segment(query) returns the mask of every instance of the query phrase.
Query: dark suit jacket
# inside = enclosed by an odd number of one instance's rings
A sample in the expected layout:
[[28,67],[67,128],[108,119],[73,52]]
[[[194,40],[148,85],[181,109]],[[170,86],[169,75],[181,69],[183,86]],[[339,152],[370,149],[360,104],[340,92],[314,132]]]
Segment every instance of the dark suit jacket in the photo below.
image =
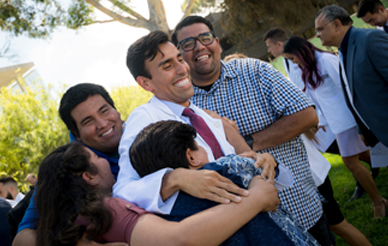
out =
[[[349,83],[349,87],[352,94],[355,107],[372,132],[384,145],[388,146],[388,34],[380,30],[370,29],[361,29],[353,28],[350,33],[345,67],[347,78]],[[363,134],[367,136],[368,132],[361,128]]]

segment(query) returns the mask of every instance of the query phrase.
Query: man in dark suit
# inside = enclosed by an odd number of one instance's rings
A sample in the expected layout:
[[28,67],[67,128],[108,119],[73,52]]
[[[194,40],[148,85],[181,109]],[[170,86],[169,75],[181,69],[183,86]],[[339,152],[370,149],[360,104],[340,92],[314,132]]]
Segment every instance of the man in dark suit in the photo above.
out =
[[[388,116],[388,34],[374,29],[358,29],[351,26],[353,22],[346,10],[336,5],[330,5],[322,9],[316,14],[315,25],[317,35],[321,40],[323,46],[334,46],[339,48],[341,79],[346,100],[349,107],[358,124],[359,131],[363,136],[364,141],[367,145],[374,146],[380,141],[386,146],[388,146],[388,130],[387,126]],[[387,201],[376,193],[370,198],[374,204],[375,218],[385,216],[385,210],[387,206]]]
[[388,146],[388,130],[387,126],[388,116],[388,34],[374,29],[358,29],[351,26],[353,22],[346,10],[336,5],[330,5],[320,10],[316,15],[315,24],[317,35],[321,40],[323,46],[336,46],[339,50],[341,61],[342,79],[345,86],[344,90],[348,105],[356,119],[361,132],[366,141],[369,145],[373,146],[380,141],[386,146]]

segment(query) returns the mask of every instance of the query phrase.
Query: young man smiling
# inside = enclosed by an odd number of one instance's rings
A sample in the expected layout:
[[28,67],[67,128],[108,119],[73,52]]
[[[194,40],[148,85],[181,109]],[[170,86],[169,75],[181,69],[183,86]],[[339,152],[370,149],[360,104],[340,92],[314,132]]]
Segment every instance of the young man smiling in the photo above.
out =
[[[111,172],[116,178],[119,171],[118,162],[118,146],[123,130],[123,122],[120,117],[120,113],[116,109],[113,101],[109,94],[102,86],[90,83],[82,83],[69,88],[62,97],[59,109],[60,116],[70,132],[71,141],[77,141],[81,142],[100,157],[106,159],[110,165]],[[34,198],[37,189],[36,188],[22,221],[19,225],[19,229],[14,241],[14,245],[35,245],[35,232],[36,226],[35,222],[40,216],[34,209]]]
[[[190,78],[189,66],[183,59],[182,55],[170,41],[167,35],[160,31],[154,31],[138,40],[129,47],[127,58],[127,66],[139,85],[144,89],[153,93],[154,97],[146,104],[137,108],[131,113],[126,122],[127,127],[124,133],[119,146],[120,160],[120,171],[117,182],[114,187],[114,195],[128,200],[149,211],[165,214],[170,212],[178,194],[177,190],[182,190],[196,197],[208,199],[217,202],[226,203],[242,201],[240,196],[247,196],[246,191],[236,186],[229,180],[214,172],[204,171],[196,172],[191,170],[179,169],[174,170],[164,169],[141,178],[130,164],[129,149],[137,135],[146,126],[159,120],[174,120],[189,123],[196,121],[200,127],[206,134],[197,137],[198,144],[205,148],[210,160],[214,160],[216,156],[220,154],[241,153],[250,149],[232,126],[227,124],[223,127],[223,121],[211,117],[188,100],[194,93]],[[262,165],[267,177],[272,181],[275,175],[274,170],[276,163],[271,155],[254,155],[258,165]],[[225,136],[224,127],[232,130]]]
[[388,10],[384,8],[384,7],[381,1],[377,0],[362,0],[358,7],[357,13],[357,17],[362,19],[364,22],[377,27],[377,29],[379,29],[384,30],[387,34],[388,32]]
[[[301,92],[268,64],[256,59],[238,59],[225,63],[221,59],[222,49],[218,39],[214,34],[212,24],[201,16],[189,16],[178,24],[172,35],[172,41],[182,53],[183,57],[190,67],[190,72],[194,88],[194,94],[192,102],[202,108],[216,111],[220,115],[236,121],[241,135],[252,144],[252,149],[261,153],[268,152],[292,171],[295,181],[293,186],[279,193],[281,200],[286,208],[297,216],[298,220],[323,245],[330,245],[330,242],[324,243],[331,235],[325,217],[323,216],[321,203],[309,169],[307,157],[303,143],[299,135],[318,123],[318,118],[312,105]],[[322,233],[319,225],[324,225],[326,235]]]

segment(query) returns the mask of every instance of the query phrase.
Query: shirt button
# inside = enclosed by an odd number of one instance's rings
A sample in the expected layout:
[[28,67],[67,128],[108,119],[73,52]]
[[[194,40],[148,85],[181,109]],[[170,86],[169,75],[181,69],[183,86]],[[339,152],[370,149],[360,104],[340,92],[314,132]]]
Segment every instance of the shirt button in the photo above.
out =
[[129,204],[127,204],[126,207],[129,208],[132,206]]

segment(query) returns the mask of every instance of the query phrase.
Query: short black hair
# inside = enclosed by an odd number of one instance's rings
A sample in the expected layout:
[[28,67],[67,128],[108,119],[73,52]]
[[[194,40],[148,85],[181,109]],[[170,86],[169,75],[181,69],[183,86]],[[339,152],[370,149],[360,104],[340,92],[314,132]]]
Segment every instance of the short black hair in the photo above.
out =
[[3,183],[3,185],[9,184],[13,184],[17,186],[17,181],[16,183],[15,179],[10,176],[6,176],[8,177],[4,177],[0,178],[0,183]]
[[276,43],[280,41],[281,42],[285,42],[288,38],[286,33],[282,28],[276,27],[277,28],[273,28],[266,32],[263,38],[264,42],[265,41],[268,39],[269,39],[273,42]]
[[377,13],[380,6],[383,6],[382,2],[378,0],[362,0],[359,5],[358,8],[357,13],[357,17],[360,18],[364,17],[368,12],[372,14],[373,14]]
[[142,130],[137,136],[129,150],[129,154],[132,165],[141,178],[142,177],[167,167],[174,168],[184,167],[182,168],[189,168],[189,163],[186,157],[186,149],[196,150],[198,149],[195,143],[196,131],[192,126],[176,121],[168,120],[170,121],[160,121],[149,125]]
[[208,26],[209,30],[214,34],[213,27],[210,21],[200,16],[188,16],[179,23],[178,24],[175,28],[172,34],[171,38],[171,42],[176,46],[178,45],[177,35],[178,31],[182,29],[184,27],[189,26],[196,23],[202,23]]
[[127,66],[133,76],[136,80],[138,76],[143,76],[152,79],[151,74],[146,70],[145,63],[147,59],[153,60],[159,51],[164,57],[164,55],[159,48],[159,45],[169,42],[170,40],[168,35],[162,31],[157,30],[152,32],[147,35],[142,37],[130,46],[127,53]]
[[70,131],[79,138],[79,131],[76,124],[75,120],[71,117],[71,111],[79,104],[87,100],[91,96],[97,95],[101,95],[106,101],[109,104],[115,109],[115,106],[113,101],[109,94],[105,89],[105,88],[99,85],[91,83],[81,83],[69,88],[62,97],[58,111],[62,120]]
[[353,21],[350,16],[348,12],[343,8],[337,5],[333,5],[335,4],[326,6],[318,11],[315,17],[316,18],[320,16],[321,15],[329,21],[334,21],[337,19],[345,26],[350,25],[354,22]]

